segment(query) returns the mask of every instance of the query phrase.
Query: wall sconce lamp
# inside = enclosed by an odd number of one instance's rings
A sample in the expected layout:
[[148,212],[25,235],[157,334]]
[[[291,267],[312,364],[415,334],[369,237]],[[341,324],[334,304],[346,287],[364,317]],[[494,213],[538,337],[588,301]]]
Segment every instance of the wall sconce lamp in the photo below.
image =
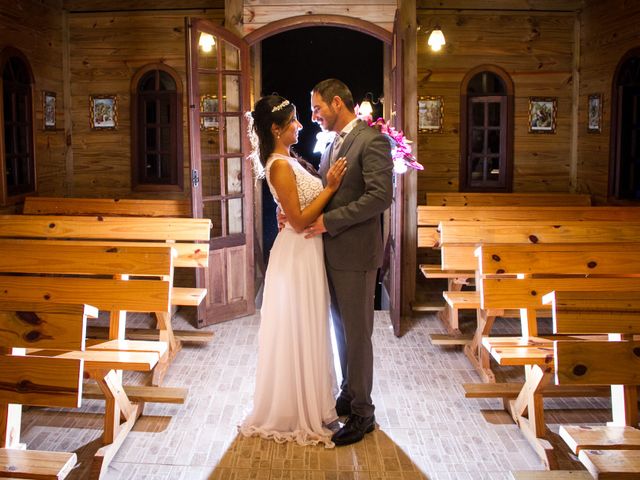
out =
[[431,47],[432,51],[436,52],[441,50],[442,46],[446,44],[444,36],[440,28],[437,24],[429,35],[428,41],[428,45]]
[[370,117],[373,112],[373,105],[377,105],[382,102],[383,102],[383,98],[381,97],[376,100],[373,99],[373,92],[367,92],[363,100],[360,104],[358,108],[358,116],[363,117]]
[[204,53],[210,53],[215,45],[215,41],[214,37],[210,34],[202,32],[199,38],[199,46]]

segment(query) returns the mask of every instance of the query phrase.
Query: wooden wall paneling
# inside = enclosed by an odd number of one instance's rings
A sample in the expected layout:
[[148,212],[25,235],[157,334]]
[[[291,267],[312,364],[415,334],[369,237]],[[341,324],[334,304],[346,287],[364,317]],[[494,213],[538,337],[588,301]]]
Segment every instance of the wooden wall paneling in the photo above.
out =
[[[604,203],[608,201],[611,121],[611,94],[613,78],[617,64],[625,53],[635,47],[640,46],[640,39],[638,35],[638,19],[640,15],[640,3],[621,0],[610,0],[606,2],[587,0],[581,16],[580,86],[578,102],[578,158],[577,191],[593,194],[595,203]],[[603,93],[603,105],[602,128],[600,133],[587,133],[587,107],[588,95],[594,93]]]
[[572,79],[571,116],[572,123],[571,128],[571,159],[569,171],[569,182],[570,191],[575,192],[577,181],[578,153],[578,135],[579,115],[580,61],[580,27],[581,25],[579,15],[574,20],[573,59]]
[[395,0],[375,0],[369,1],[357,0],[347,4],[341,1],[331,0],[302,2],[291,0],[256,0],[244,2],[243,15],[243,24],[245,35],[263,26],[276,21],[295,16],[306,15],[334,15],[358,18],[375,24],[388,31],[392,31],[394,14],[397,7]]
[[196,10],[205,11],[213,9],[224,9],[224,0],[131,0],[115,2],[112,0],[62,0],[63,8],[71,12],[102,12],[125,11],[136,11],[144,10],[148,11],[167,10]]
[[[73,157],[74,171],[72,188],[75,196],[108,197],[143,197],[156,194],[146,192],[132,193],[131,188],[131,166],[130,98],[131,78],[140,67],[150,63],[163,63],[173,68],[179,75],[184,88],[183,103],[183,125],[184,191],[162,194],[168,198],[187,198],[190,194],[190,170],[187,121],[188,117],[188,100],[186,96],[186,70],[184,16],[194,11],[177,10],[112,13],[69,13],[70,60],[70,74],[73,127]],[[89,123],[89,98],[90,94],[114,94],[118,96],[118,128],[114,130],[91,130]],[[224,17],[224,11],[208,12],[205,17],[220,25]],[[162,2],[164,7],[169,7],[169,2]]]
[[[63,115],[65,105],[63,94],[62,48],[63,41],[62,22],[62,0],[54,0],[47,2],[36,0],[19,0],[15,2],[3,2],[0,6],[0,46],[13,46],[22,52],[28,59],[34,76],[33,98],[36,177],[37,188],[44,195],[64,194],[64,175],[59,174],[65,170]],[[43,115],[42,94],[43,90],[55,92],[57,104],[56,130],[43,130]],[[20,205],[0,208],[0,213],[14,213],[19,210]]]
[[[422,26],[418,38],[418,96],[442,95],[444,100],[443,134],[421,133],[418,138],[419,150],[424,152],[425,170],[418,175],[418,204],[425,201],[425,193],[429,190],[457,191],[460,153],[460,91],[462,79],[468,70],[482,64],[496,65],[506,70],[513,80],[515,92],[514,129],[514,191],[569,191],[570,177],[569,163],[570,151],[574,22],[576,15],[572,12],[529,12],[455,11],[453,10],[418,10],[418,23]],[[558,96],[557,132],[552,135],[529,134],[528,129],[529,96]],[[439,54],[431,52],[426,43],[428,34],[436,24],[440,25],[448,43]],[[554,173],[548,177],[550,168]]]
[[[574,12],[583,6],[583,0],[446,0],[446,9],[463,9],[496,10],[551,11],[563,11]],[[420,9],[433,9],[442,8],[444,2],[441,0],[417,0],[417,7]]]

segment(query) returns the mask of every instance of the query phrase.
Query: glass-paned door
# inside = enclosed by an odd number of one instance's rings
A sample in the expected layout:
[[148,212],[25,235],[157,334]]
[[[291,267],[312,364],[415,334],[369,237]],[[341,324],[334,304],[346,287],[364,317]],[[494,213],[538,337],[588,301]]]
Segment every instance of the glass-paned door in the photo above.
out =
[[483,96],[469,98],[468,111],[469,113],[467,167],[469,174],[469,187],[495,188],[505,188],[506,141],[505,126],[507,107],[507,100],[505,96]]
[[192,20],[190,28],[190,66],[189,70],[190,132],[192,171],[192,192],[194,216],[208,218],[212,221],[209,268],[199,273],[198,284],[207,288],[208,294],[198,311],[198,326],[204,326],[255,312],[254,290],[252,169],[248,157],[249,150],[244,113],[249,110],[249,60],[248,44],[232,33],[205,20]]

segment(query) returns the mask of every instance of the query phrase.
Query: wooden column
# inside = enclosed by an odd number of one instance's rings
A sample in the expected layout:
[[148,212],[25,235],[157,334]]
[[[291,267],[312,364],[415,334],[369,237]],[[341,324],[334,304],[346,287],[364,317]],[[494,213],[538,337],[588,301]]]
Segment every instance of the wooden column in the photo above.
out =
[[[403,52],[404,56],[404,132],[406,137],[414,141],[415,153],[417,155],[417,106],[417,31],[416,0],[398,0],[398,7],[400,18],[400,26],[404,40]],[[406,317],[412,316],[410,302],[414,299],[415,295],[417,232],[417,171],[410,169],[402,176],[404,183],[404,230],[402,238],[402,305],[401,316]]]

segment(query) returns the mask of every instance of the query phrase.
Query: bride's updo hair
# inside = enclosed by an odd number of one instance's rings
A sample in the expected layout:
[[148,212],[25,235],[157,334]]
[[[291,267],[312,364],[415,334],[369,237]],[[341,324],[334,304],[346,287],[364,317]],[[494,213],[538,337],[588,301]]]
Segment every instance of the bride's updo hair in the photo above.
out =
[[273,124],[277,125],[284,128],[291,119],[295,111],[295,106],[290,102],[284,98],[278,95],[269,95],[263,97],[257,101],[252,112],[247,113],[248,123],[248,134],[252,147],[252,151],[251,156],[259,176],[263,176],[263,170],[268,159],[275,149],[275,142],[271,128]]

